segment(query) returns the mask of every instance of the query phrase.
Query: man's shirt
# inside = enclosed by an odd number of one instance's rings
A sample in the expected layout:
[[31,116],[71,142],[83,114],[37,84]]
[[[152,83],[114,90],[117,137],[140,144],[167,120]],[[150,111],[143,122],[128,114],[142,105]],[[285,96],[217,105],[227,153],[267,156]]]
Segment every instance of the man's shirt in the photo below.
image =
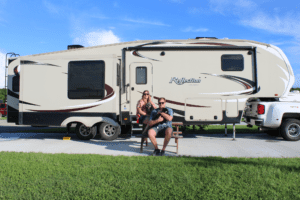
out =
[[[159,110],[159,108],[155,109],[151,112],[150,119],[151,121],[156,116]],[[158,125],[159,124],[166,124],[167,126],[172,128],[172,121],[168,121],[164,122],[164,121],[157,124],[153,125],[154,126]],[[168,108],[168,115],[172,116],[173,118],[173,110],[170,108],[166,107],[167,110]],[[166,120],[165,117],[164,120]]]

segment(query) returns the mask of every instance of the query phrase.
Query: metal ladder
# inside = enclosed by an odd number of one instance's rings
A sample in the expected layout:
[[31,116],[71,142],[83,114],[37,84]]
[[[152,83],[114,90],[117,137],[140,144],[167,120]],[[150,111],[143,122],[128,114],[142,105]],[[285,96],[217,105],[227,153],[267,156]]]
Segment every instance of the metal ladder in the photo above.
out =
[[9,65],[8,60],[7,58],[9,54],[11,58],[12,57],[15,56],[13,57],[21,56],[18,54],[13,53],[15,52],[9,52],[11,53],[6,53],[5,64],[5,88],[4,88],[6,92],[4,102],[5,104],[7,101],[7,88],[8,72],[8,63]]

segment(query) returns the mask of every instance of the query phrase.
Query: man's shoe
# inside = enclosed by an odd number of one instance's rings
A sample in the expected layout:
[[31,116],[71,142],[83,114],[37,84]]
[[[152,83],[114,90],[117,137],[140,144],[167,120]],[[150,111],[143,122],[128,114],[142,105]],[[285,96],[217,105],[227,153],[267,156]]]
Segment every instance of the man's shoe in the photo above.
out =
[[165,152],[166,151],[162,150],[161,149],[160,156],[165,156]]
[[160,150],[159,149],[155,149],[152,155],[155,156],[160,156]]

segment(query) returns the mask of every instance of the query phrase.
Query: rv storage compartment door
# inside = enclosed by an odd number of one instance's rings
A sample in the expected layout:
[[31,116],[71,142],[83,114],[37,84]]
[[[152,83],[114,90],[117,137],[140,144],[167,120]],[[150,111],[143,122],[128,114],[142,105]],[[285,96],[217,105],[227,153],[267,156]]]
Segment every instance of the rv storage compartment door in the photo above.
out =
[[238,99],[227,99],[226,102],[226,116],[229,117],[238,117]]
[[222,121],[222,100],[217,98],[188,98],[186,99],[185,110],[185,120],[188,121]]

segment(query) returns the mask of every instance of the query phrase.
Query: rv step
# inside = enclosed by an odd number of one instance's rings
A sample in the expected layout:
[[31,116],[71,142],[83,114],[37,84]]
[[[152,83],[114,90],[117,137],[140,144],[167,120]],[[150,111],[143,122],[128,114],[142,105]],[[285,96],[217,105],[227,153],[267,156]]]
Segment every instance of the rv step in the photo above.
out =
[[144,129],[142,128],[132,128],[133,131],[142,131]]

